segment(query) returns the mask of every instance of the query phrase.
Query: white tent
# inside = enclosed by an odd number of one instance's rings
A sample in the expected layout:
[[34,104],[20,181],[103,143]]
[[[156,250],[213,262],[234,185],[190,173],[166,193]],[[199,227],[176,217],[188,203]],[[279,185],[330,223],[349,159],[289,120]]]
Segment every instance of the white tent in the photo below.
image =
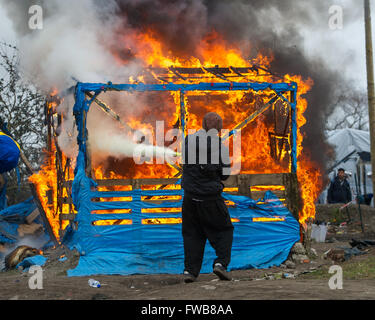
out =
[[[355,175],[361,184],[359,188],[362,195],[366,193],[373,193],[371,177],[370,148],[370,139],[369,132],[367,131],[352,129],[340,129],[327,132],[327,142],[334,147],[336,156],[332,163],[327,167],[330,167],[328,174],[331,181],[334,178],[339,168],[345,169],[352,192],[353,200],[357,194],[355,179]],[[326,203],[328,186],[321,195],[319,199],[319,203]]]

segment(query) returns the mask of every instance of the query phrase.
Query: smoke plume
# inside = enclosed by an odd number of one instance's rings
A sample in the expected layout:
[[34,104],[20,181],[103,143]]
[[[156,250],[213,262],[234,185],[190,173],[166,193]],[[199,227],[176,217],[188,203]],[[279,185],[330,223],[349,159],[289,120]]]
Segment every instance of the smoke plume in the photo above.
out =
[[[90,82],[126,81],[129,75],[135,73],[143,66],[137,61],[132,46],[134,39],[126,36],[133,33],[149,31],[164,42],[164,50],[178,57],[185,58],[193,56],[199,58],[198,45],[210,32],[216,31],[229,43],[241,48],[244,56],[250,60],[256,57],[258,53],[272,54],[273,58],[271,69],[275,74],[292,74],[301,75],[305,79],[311,78],[314,83],[312,90],[305,97],[308,101],[308,108],[305,114],[308,122],[300,130],[304,134],[303,147],[310,151],[312,159],[324,169],[327,159],[325,155],[328,148],[324,141],[324,111],[331,107],[337,86],[347,81],[342,74],[329,68],[323,56],[314,56],[305,50],[304,35],[301,30],[312,29],[318,34],[326,31],[329,5],[325,0],[306,1],[294,0],[236,0],[228,1],[206,0],[76,0],[20,1],[0,0],[14,23],[14,28],[19,36],[19,45],[23,70],[47,92],[52,86],[61,91],[75,84],[74,79]],[[30,30],[27,25],[28,17],[28,8],[33,4],[40,4],[44,10],[43,30]],[[76,148],[76,140],[71,138],[75,132],[65,133],[58,140],[65,151]],[[102,115],[98,115],[91,127],[92,136],[99,136],[107,130],[102,119]],[[347,10],[346,20],[350,21],[356,18],[359,13],[352,0],[347,0],[347,5],[356,10]],[[72,108],[71,100],[67,98],[59,110],[66,113]],[[126,112],[133,113],[139,112],[139,106],[131,101]],[[122,143],[112,144],[109,138],[106,152],[111,153]],[[129,155],[134,146],[125,140],[126,147],[120,153]],[[119,65],[114,55],[127,62],[125,65]],[[99,151],[107,147],[94,142]]]

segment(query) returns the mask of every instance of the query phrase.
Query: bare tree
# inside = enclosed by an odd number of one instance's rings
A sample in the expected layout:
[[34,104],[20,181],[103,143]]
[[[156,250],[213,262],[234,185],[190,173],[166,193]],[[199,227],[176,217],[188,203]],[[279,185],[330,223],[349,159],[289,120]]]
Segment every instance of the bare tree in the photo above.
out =
[[331,130],[349,128],[363,130],[368,130],[369,119],[368,118],[368,109],[367,105],[368,101],[366,92],[357,89],[345,88],[341,88],[340,92],[337,96],[336,101],[329,110],[326,111],[326,120],[327,118],[326,126],[327,130]]
[[[39,166],[41,162],[42,148],[45,147],[45,135],[44,114],[45,96],[34,86],[20,70],[19,65],[19,53],[16,47],[5,43],[0,43],[0,117],[3,122],[7,124],[7,128],[12,136],[19,144],[22,150],[31,163],[35,168]],[[15,172],[9,173],[9,191],[13,190],[17,191],[17,180]],[[28,175],[25,167],[20,161],[19,165],[21,176],[21,182],[26,183]]]

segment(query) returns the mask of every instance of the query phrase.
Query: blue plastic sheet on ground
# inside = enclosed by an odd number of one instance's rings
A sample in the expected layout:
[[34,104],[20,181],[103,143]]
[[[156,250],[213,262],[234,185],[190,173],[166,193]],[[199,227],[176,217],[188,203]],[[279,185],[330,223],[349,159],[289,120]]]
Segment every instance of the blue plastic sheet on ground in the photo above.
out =
[[17,264],[16,268],[23,267],[24,271],[23,269],[24,272],[28,270],[31,266],[35,265],[40,266],[44,266],[44,265],[48,259],[48,258],[45,257],[41,255],[36,255],[36,256],[25,258],[24,260]]
[[17,231],[19,224],[25,223],[25,219],[32,211],[36,209],[36,206],[34,202],[33,197],[31,197],[26,200],[20,203],[6,208],[0,211],[0,242],[7,243],[13,243],[17,241],[18,237],[18,233]]
[[[73,196],[78,212],[76,220],[78,224],[78,230],[70,232],[64,242],[72,249],[77,249],[81,255],[76,269],[68,270],[68,276],[79,276],[99,274],[118,274],[122,275],[137,274],[158,274],[162,273],[177,274],[182,273],[184,266],[184,254],[181,224],[142,224],[142,219],[157,218],[181,218],[181,213],[169,213],[147,214],[142,212],[141,208],[174,207],[181,206],[182,200],[158,204],[152,204],[141,201],[141,196],[154,195],[183,195],[183,190],[143,190],[100,192],[93,190],[95,185],[91,179],[85,176],[82,164],[83,159],[80,155],[77,160],[76,175],[73,185]],[[268,191],[260,204],[248,197],[223,194],[224,198],[235,203],[234,207],[229,207],[229,211],[232,218],[239,219],[234,224],[234,237],[232,251],[232,259],[228,270],[255,268],[265,268],[280,264],[286,260],[293,245],[300,239],[299,224],[289,211],[272,192]],[[215,252],[207,242],[201,273],[207,273],[212,272],[212,264],[215,257]],[[93,225],[95,221],[104,219],[128,219],[133,222],[129,225],[109,225],[105,226]],[[106,209],[125,209],[130,208],[133,212],[118,214],[94,214],[91,210]],[[97,197],[123,197],[131,196],[133,201],[97,202],[90,200]],[[260,217],[269,221],[258,221]]]

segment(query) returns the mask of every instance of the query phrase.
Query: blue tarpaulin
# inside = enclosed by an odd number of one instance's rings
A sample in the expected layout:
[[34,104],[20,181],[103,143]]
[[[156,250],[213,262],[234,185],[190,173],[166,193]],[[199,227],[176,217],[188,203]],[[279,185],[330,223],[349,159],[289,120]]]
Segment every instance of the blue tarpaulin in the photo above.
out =
[[0,211],[0,242],[5,243],[15,243],[18,238],[18,233],[17,231],[19,224],[25,223],[25,219],[32,211],[36,209],[36,205],[35,205],[33,197],[31,197],[26,200],[20,203],[6,208]]
[[22,271],[28,271],[28,270],[32,265],[43,266],[46,262],[48,259],[45,257],[41,255],[37,255],[35,256],[26,258],[23,260],[18,264],[17,263],[16,269],[21,266],[24,270]]
[[[132,274],[181,273],[183,269],[184,254],[181,230],[181,224],[142,224],[142,219],[155,218],[180,218],[182,213],[166,213],[150,214],[142,213],[142,208],[181,207],[182,200],[158,204],[143,202],[141,196],[164,195],[178,195],[183,196],[183,190],[142,190],[103,192],[95,191],[95,182],[85,175],[82,153],[77,160],[76,176],[73,185],[73,198],[78,210],[77,219],[79,229],[70,233],[64,242],[72,249],[77,249],[81,255],[77,268],[68,271],[68,276],[80,276],[98,274],[116,274],[127,275]],[[228,269],[265,268],[280,264],[286,260],[292,246],[300,239],[299,224],[289,211],[272,192],[268,191],[260,203],[248,197],[223,194],[225,199],[231,201],[236,205],[228,207],[232,218],[239,219],[234,224],[234,238],[232,252],[232,260]],[[202,273],[212,272],[212,263],[215,257],[214,250],[208,245],[205,252],[205,256],[202,267]],[[105,219],[130,219],[132,224],[124,225],[112,225],[102,226],[92,224],[95,221]],[[96,202],[91,198],[106,197],[127,197],[132,196],[132,201]],[[131,213],[95,214],[91,211],[100,209],[132,209]],[[265,218],[270,221],[257,221]]]

